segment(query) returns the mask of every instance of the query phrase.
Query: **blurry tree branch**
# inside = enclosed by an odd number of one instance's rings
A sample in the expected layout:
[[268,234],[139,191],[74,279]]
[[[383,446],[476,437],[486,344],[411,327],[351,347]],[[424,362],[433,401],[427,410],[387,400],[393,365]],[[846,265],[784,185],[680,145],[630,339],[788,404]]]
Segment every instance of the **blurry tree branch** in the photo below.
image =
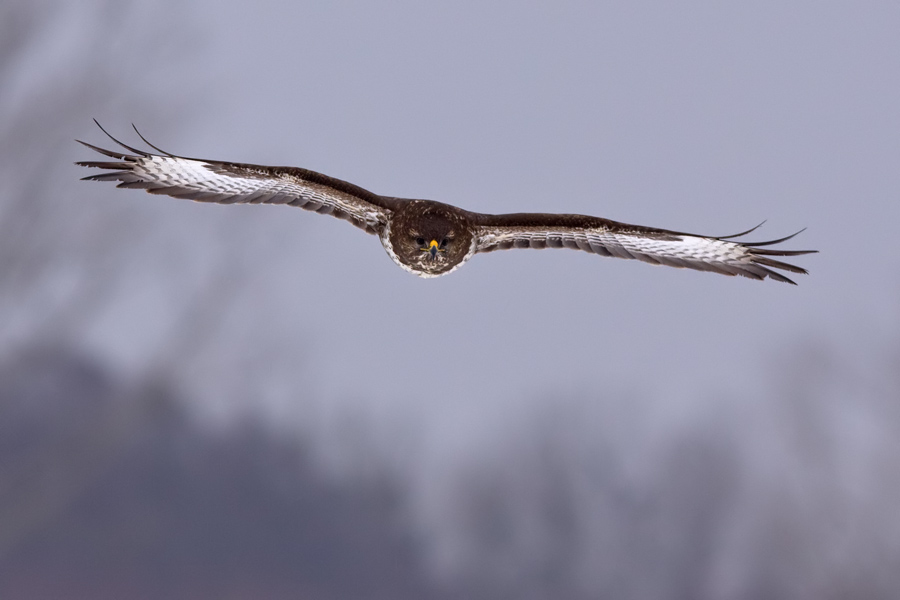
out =
[[[46,3],[15,0],[3,4],[0,22],[16,29],[16,34],[5,38],[0,86],[10,91],[0,108],[4,116],[0,123],[0,208],[0,316],[0,342],[23,306],[42,311],[41,326],[54,328],[78,326],[115,283],[118,274],[108,248],[123,238],[138,235],[136,226],[120,210],[102,215],[85,203],[79,203],[74,181],[66,159],[73,143],[70,133],[75,122],[109,104],[115,64],[96,60],[105,36],[87,35],[78,38],[77,45],[48,59],[42,51],[68,10]],[[95,29],[118,32],[123,37],[130,33],[120,25],[127,20],[129,8],[125,3],[108,1],[79,4],[78,9],[96,17]],[[67,275],[78,283],[60,291],[58,281]]]
[[[136,266],[136,253],[153,228],[135,205],[125,201],[113,204],[85,201],[98,188],[77,182],[81,170],[71,165],[71,155],[78,147],[72,138],[84,136],[88,116],[102,113],[116,102],[147,110],[143,85],[121,85],[122,80],[135,77],[130,59],[112,51],[113,47],[137,47],[144,58],[165,48],[158,43],[140,39],[152,33],[133,26],[138,3],[102,0],[66,6],[23,0],[12,0],[0,6],[0,25],[4,33],[0,42],[0,88],[12,91],[0,100],[0,137],[4,142],[0,148],[0,348],[10,349],[10,344],[76,339],[107,306]],[[165,359],[148,368],[154,372],[188,362],[209,335],[203,331],[214,327],[226,310],[240,274],[240,249],[234,248],[221,254],[208,279],[209,290],[190,291],[170,290],[177,301],[171,336],[157,354]],[[68,35],[69,45],[48,57],[45,48],[75,14],[90,26],[76,36]],[[174,17],[167,33],[165,51],[184,40],[187,29]],[[144,69],[139,76],[150,81],[154,75]]]

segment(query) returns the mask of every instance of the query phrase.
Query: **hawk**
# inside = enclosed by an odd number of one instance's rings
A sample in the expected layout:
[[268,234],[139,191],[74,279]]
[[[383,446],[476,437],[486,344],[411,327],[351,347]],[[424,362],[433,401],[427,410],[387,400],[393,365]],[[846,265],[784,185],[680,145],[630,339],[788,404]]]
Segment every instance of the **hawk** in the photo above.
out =
[[182,157],[164,151],[149,143],[135,128],[136,134],[158,154],[133,148],[117,140],[96,123],[110,139],[130,153],[106,149],[77,140],[93,150],[116,161],[81,161],[76,165],[104,169],[103,173],[87,176],[84,180],[117,181],[120,188],[144,188],[150,193],[213,203],[285,204],[341,218],[371,234],[377,235],[390,258],[402,269],[428,279],[453,272],[477,253],[516,248],[569,248],[611,257],[636,259],[653,264],[715,272],[726,275],[795,283],[779,271],[807,274],[805,269],[774,258],[808,254],[816,251],[771,248],[801,233],[759,243],[735,241],[758,227],[730,236],[712,237],[622,223],[598,217],[573,214],[524,213],[494,215],[472,212],[441,202],[378,195],[353,184],[303,168],[269,166]]

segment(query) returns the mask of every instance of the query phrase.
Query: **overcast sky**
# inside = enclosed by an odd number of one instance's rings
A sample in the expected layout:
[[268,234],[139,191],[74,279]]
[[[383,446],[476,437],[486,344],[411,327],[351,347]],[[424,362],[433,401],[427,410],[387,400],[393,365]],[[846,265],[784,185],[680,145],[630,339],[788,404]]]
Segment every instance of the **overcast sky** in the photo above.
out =
[[[660,518],[647,547],[666,546],[676,572],[683,539],[693,550],[715,548],[709,597],[732,597],[718,591],[753,587],[772,562],[772,572],[801,565],[815,582],[830,581],[828,564],[848,565],[852,574],[862,549],[878,569],[896,564],[896,461],[900,426],[894,409],[900,333],[900,5],[816,3],[12,2],[0,9],[0,360],[30,345],[49,344],[87,353],[125,382],[162,379],[202,415],[221,419],[250,412],[310,438],[321,459],[341,467],[377,448],[402,465],[422,530],[444,529],[435,557],[503,556],[468,552],[466,536],[481,529],[460,497],[496,475],[511,517],[512,545],[556,552],[535,530],[545,516],[539,482],[562,472],[558,487],[573,490],[576,546],[592,578],[597,547],[618,556],[619,543],[643,532],[642,510]],[[140,144],[129,128],[133,121],[153,143],[183,156],[307,167],[383,194],[445,201],[478,212],[558,211],[719,236],[766,222],[753,239],[775,238],[809,228],[784,246],[821,252],[795,260],[811,271],[796,286],[652,266],[571,251],[520,250],[478,256],[450,276],[422,281],[396,267],[376,240],[347,223],[289,207],[217,206],[117,189],[111,184],[77,181],[89,172],[71,163],[95,157],[71,140],[110,144],[90,119],[96,117],[115,135]],[[695,535],[687,517],[716,500],[716,486],[735,491],[733,513],[711,518],[715,540]],[[709,451],[712,460],[679,464],[681,440],[692,440]],[[796,545],[785,551],[795,562],[779,563],[784,522]],[[544,472],[542,443],[551,447],[551,464]]]
[[745,5],[473,2],[194,3],[189,6],[61,5],[55,24],[31,44],[6,102],[8,115],[46,80],[64,76],[76,51],[88,54],[109,73],[99,106],[90,106],[58,136],[66,162],[92,157],[68,138],[104,142],[91,117],[128,140],[131,121],[166,150],[192,156],[311,168],[384,194],[440,200],[482,212],[561,211],[713,235],[731,234],[769,219],[754,238],[779,237],[808,226],[789,246],[822,251],[796,261],[811,271],[794,286],[664,268],[567,251],[515,251],[479,256],[451,276],[423,281],[395,267],[377,241],[340,221],[285,207],[210,206],[74,181],[83,171],[63,164],[57,171],[78,201],[96,208],[129,206],[144,220],[140,243],[124,244],[131,257],[126,279],[79,336],[78,343],[133,373],[160,356],[182,323],[172,316],[214,271],[229,282],[202,355],[177,375],[215,413],[260,406],[291,412],[307,397],[331,405],[440,421],[453,414],[503,413],[522,398],[634,388],[676,401],[706,390],[766,391],[761,375],[790,356],[797,343],[838,344],[850,360],[862,360],[897,334],[900,246],[897,237],[900,142],[900,42],[895,34],[900,8],[777,2]]

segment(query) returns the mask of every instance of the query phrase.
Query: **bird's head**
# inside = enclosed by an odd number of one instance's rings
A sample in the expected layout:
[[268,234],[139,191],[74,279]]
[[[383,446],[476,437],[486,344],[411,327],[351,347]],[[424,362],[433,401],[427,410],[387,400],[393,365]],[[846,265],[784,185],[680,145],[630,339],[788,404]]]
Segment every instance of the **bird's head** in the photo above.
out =
[[391,224],[389,243],[399,265],[422,277],[434,277],[448,273],[459,265],[471,255],[472,235],[464,211],[439,203],[427,201],[413,201],[395,214]]

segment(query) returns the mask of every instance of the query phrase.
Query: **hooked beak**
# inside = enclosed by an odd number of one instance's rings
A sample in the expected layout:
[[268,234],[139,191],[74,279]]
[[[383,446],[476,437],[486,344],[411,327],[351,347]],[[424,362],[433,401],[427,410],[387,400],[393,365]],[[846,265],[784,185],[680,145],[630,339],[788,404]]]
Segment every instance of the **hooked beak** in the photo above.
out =
[[435,240],[431,240],[428,251],[430,251],[431,259],[435,261],[437,253],[439,249],[439,243]]

